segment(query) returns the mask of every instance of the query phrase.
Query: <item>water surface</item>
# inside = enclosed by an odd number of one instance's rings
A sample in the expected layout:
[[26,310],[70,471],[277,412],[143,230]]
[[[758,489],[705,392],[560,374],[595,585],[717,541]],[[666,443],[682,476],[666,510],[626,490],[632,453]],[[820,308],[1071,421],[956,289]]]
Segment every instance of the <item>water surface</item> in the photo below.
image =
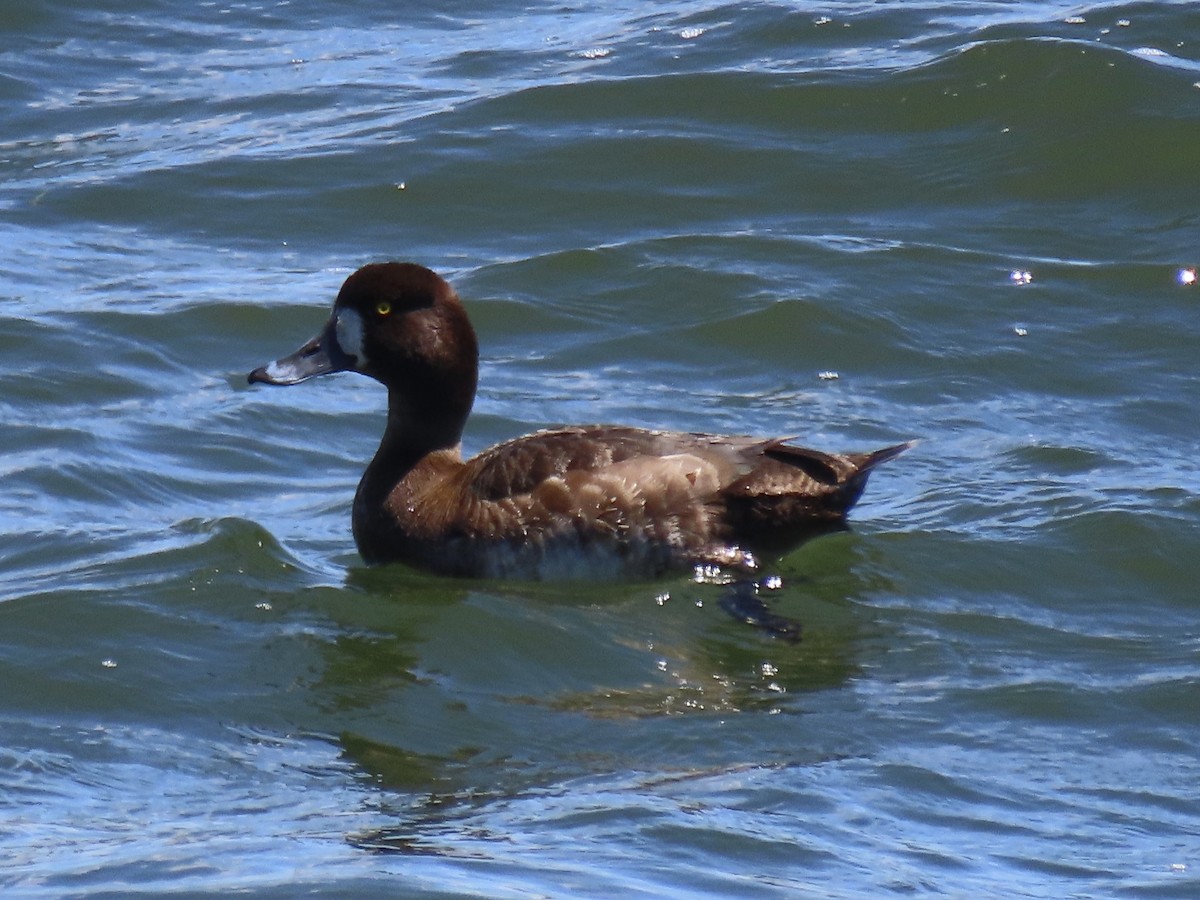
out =
[[[954,3],[439,5],[410,10],[317,1],[167,6],[118,0],[78,9],[46,2],[0,8],[0,684],[0,885],[11,895],[82,896],[176,891],[399,896],[1196,896],[1200,838],[1198,681],[1200,290],[1185,274],[1200,263],[1200,15],[1193,4]],[[917,437],[918,448],[875,474],[849,532],[815,540],[779,563],[778,610],[805,622],[802,644],[776,642],[724,616],[715,587],[680,578],[649,585],[540,586],[452,581],[360,564],[348,530],[352,492],[382,430],[383,391],[348,374],[284,391],[247,387],[244,374],[312,335],[343,278],[364,261],[419,260],[453,279],[480,330],[483,371],[467,451],[552,423],[600,421],[677,429],[794,435],[822,449],[867,449]]]

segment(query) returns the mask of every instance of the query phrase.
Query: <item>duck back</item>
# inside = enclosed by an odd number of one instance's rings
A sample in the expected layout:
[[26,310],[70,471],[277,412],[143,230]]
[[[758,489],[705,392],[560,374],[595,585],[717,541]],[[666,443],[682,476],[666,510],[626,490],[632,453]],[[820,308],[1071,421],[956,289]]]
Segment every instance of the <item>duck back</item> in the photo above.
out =
[[433,454],[416,464],[384,497],[356,502],[354,534],[367,562],[399,560],[454,575],[543,579],[576,578],[648,578],[699,564],[753,571],[761,554],[773,554],[816,534],[844,527],[845,514],[861,494],[871,467],[905,450],[906,444],[869,454],[837,455],[796,447],[784,441],[603,426],[542,431],[498,445],[463,463],[455,451]]

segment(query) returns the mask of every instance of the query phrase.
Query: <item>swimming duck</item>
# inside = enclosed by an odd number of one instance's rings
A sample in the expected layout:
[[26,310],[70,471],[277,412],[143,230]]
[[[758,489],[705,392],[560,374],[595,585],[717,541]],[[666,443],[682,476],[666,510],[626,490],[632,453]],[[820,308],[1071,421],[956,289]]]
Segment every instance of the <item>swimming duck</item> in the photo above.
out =
[[249,373],[249,382],[289,386],[329,372],[356,371],[376,379],[388,389],[388,417],[381,444],[360,481],[353,504],[352,527],[359,553],[368,564],[398,561],[447,575],[535,579],[588,578],[647,578],[699,566],[746,574],[756,573],[764,555],[778,554],[817,534],[844,527],[846,513],[861,495],[872,468],[909,448],[906,443],[869,453],[831,454],[794,445],[783,438],[766,439],[597,425],[544,430],[500,444],[464,461],[460,439],[477,391],[478,339],[454,288],[432,270],[413,263],[386,262],[366,265],[348,277],[337,295],[330,320],[317,336],[294,353]]

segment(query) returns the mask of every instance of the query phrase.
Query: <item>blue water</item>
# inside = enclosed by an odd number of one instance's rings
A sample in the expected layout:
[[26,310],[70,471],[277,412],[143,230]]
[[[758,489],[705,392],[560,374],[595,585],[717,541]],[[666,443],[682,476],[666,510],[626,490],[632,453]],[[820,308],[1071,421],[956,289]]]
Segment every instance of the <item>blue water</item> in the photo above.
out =
[[[257,896],[568,897],[1198,897],[1200,425],[1200,284],[1200,7],[1186,3],[879,3],[380,6],[313,1],[176,6],[115,0],[80,8],[45,2],[0,5],[0,871],[6,897],[238,892]],[[784,580],[774,606],[806,626],[802,644],[778,642],[725,616],[716,587],[681,578],[641,586],[472,583],[361,565],[349,532],[350,499],[382,429],[382,389],[350,374],[280,391],[246,386],[245,374],[314,334],[342,280],[362,262],[418,260],[453,280],[480,331],[483,370],[466,451],[554,423],[591,422],[798,437],[825,450],[863,450],[917,437],[919,447],[875,473],[848,532],[815,540],[772,567]]]

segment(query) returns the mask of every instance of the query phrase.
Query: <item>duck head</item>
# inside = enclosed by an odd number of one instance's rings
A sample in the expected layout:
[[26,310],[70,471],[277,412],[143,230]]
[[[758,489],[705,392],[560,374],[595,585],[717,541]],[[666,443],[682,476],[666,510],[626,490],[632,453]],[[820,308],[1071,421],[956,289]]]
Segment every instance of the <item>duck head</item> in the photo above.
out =
[[478,370],[477,338],[458,296],[449,283],[428,268],[412,263],[387,262],[365,265],[346,279],[337,296],[331,317],[320,333],[293,353],[249,373],[249,383],[293,385],[316,376],[345,371],[358,371],[384,384],[389,389],[389,420],[429,433],[433,441],[447,446],[457,442],[475,396]]

